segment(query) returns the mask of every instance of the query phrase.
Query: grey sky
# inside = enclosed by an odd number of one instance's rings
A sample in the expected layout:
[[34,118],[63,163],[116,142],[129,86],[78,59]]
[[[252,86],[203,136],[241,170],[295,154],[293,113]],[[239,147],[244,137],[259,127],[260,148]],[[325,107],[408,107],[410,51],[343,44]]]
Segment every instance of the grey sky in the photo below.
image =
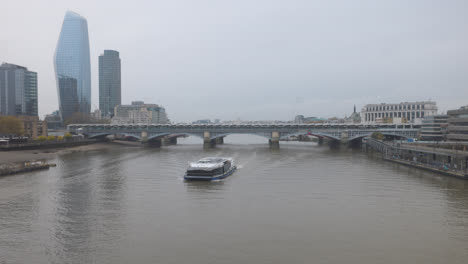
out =
[[54,0],[3,0],[0,18],[0,62],[17,63],[39,73],[39,111],[41,116],[58,109],[53,63],[53,56],[65,13],[69,9],[87,18],[92,62],[92,108],[98,107],[98,56],[106,49],[119,50],[122,62],[122,99],[124,103],[139,100],[162,104],[173,121],[185,121],[204,118],[240,119],[292,119],[297,114],[328,117],[349,114],[355,104],[360,108],[367,103],[392,102],[434,99],[442,111],[468,104],[468,0],[433,1],[429,0],[323,0],[319,1],[305,0],[169,0],[131,0],[82,0],[76,1]]

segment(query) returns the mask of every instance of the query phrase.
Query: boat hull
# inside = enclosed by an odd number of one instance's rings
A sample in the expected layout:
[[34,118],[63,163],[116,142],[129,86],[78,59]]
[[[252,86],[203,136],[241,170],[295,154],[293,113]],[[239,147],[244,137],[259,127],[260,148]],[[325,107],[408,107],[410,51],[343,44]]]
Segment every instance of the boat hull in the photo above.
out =
[[229,176],[235,172],[237,168],[236,166],[232,166],[228,171],[222,174],[211,176],[188,176],[186,173],[184,176],[184,180],[189,181],[211,181],[220,180],[225,178]]

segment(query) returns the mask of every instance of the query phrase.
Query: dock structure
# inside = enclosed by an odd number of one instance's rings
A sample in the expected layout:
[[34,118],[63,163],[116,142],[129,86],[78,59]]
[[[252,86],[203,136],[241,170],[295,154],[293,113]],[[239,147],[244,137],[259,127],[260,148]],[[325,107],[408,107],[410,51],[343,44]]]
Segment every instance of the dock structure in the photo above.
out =
[[0,165],[0,176],[4,176],[9,175],[21,173],[34,171],[39,170],[43,170],[48,169],[52,166],[55,166],[55,164],[50,164],[43,161],[30,161],[28,162],[3,164]]
[[464,147],[462,151],[454,147],[450,149],[422,146],[417,145],[419,144],[407,144],[396,142],[388,143],[368,137],[365,141],[365,149],[369,148],[381,153],[384,160],[404,165],[426,170],[463,179],[468,179],[468,153]]

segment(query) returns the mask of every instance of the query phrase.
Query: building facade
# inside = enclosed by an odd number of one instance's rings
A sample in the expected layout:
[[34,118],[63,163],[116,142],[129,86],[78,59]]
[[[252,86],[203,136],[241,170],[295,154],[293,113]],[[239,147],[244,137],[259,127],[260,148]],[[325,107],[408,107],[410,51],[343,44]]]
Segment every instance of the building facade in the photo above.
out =
[[452,141],[468,141],[468,106],[464,106],[459,109],[447,111],[448,119],[448,129],[447,140]]
[[[75,94],[74,88],[76,90],[76,97],[77,105],[73,104],[72,110],[86,114],[90,114],[91,98],[91,80],[90,57],[87,20],[74,12],[68,11],[65,16],[59,38],[54,57],[54,62],[58,95],[59,103],[59,108],[62,120],[67,118],[71,109],[67,109],[67,104],[71,97],[67,95],[67,91],[72,91],[74,98]],[[77,106],[77,110],[73,109]]]
[[121,105],[121,61],[119,57],[119,52],[112,50],[105,50],[103,54],[99,56],[99,108],[101,111],[103,117],[109,118],[114,115],[114,107],[117,105]]
[[136,101],[129,105],[117,105],[114,109],[114,116],[111,121],[112,124],[126,124],[130,123],[139,124],[164,124],[169,123],[169,121],[166,113],[164,107],[160,106],[156,104],[145,104],[141,101]]
[[7,63],[3,63],[0,67],[0,115],[9,115],[20,116],[18,115],[34,116],[38,116],[38,96],[37,73],[30,71],[25,67]]
[[52,130],[56,130],[62,127],[62,124],[59,111],[57,110],[50,114],[46,115],[45,119],[44,120],[47,124],[47,128]]
[[39,136],[43,136],[47,137],[48,133],[48,128],[47,123],[46,121],[42,121],[36,116],[18,116],[18,118],[22,123],[24,134],[24,136],[29,137],[27,138],[35,139],[39,137]]
[[324,123],[326,120],[322,118],[316,117],[304,117],[304,115],[296,115],[294,121],[292,122],[300,124],[305,123]]
[[359,112],[356,112],[356,105],[354,105],[353,112],[349,117],[345,117],[345,123],[353,123],[357,124],[361,123],[361,117]]
[[434,115],[426,117],[422,120],[421,129],[421,133],[420,133],[422,141],[445,141],[446,137],[448,122],[448,115]]
[[60,99],[60,115],[62,120],[64,121],[71,117],[74,113],[79,112],[79,101],[77,89],[77,80],[78,79],[64,76],[59,77],[59,93],[61,94]]
[[366,124],[391,123],[396,124],[406,123],[421,124],[423,119],[423,118],[437,114],[437,106],[435,102],[429,101],[424,101],[422,102],[404,102],[397,104],[388,104],[384,103],[380,104],[369,104],[364,106],[361,111],[361,123]]

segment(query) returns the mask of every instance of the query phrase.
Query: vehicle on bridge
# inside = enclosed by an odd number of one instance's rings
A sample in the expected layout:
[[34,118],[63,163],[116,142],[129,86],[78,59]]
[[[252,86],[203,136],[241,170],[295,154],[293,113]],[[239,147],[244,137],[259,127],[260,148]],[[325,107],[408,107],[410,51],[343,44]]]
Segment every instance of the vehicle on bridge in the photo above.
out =
[[195,180],[210,181],[223,179],[231,175],[236,169],[236,167],[232,158],[208,157],[195,162],[190,163],[189,167],[184,177],[185,180]]

